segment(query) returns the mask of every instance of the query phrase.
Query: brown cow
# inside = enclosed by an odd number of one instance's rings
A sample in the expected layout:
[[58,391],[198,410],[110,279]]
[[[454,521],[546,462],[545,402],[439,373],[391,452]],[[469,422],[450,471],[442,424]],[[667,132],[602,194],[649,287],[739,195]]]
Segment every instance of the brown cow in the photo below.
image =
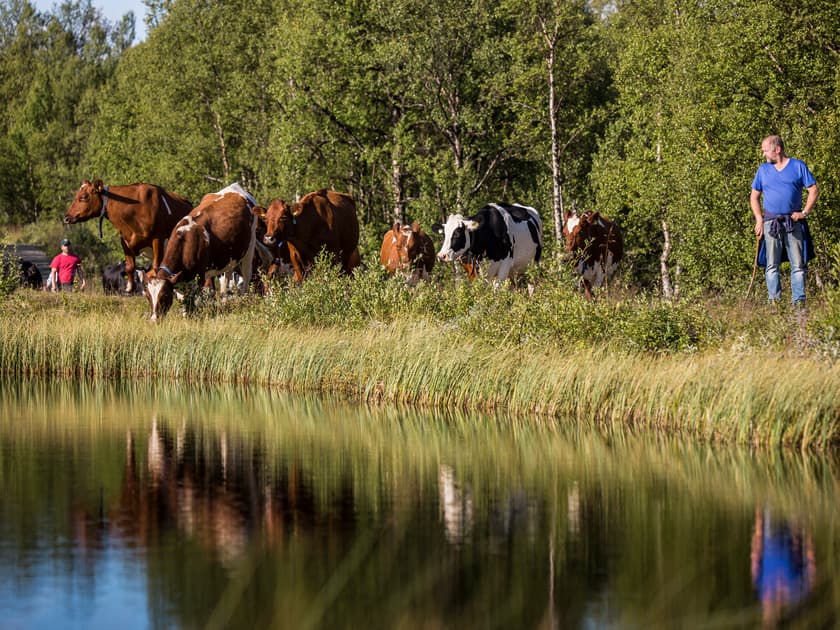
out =
[[263,240],[266,245],[273,246],[283,242],[287,243],[295,280],[299,283],[322,249],[330,252],[346,274],[361,264],[361,257],[358,249],[359,227],[355,202],[349,195],[323,189],[306,195],[299,202],[289,206],[281,199],[274,199],[267,209],[254,208],[254,213],[266,223],[266,234]]
[[102,220],[107,217],[118,231],[125,257],[127,279],[126,292],[131,293],[134,289],[135,258],[144,250],[152,249],[152,265],[155,270],[161,262],[165,241],[170,235],[174,227],[192,208],[192,203],[179,195],[152,184],[138,183],[129,185],[105,186],[100,178],[91,183],[84,180],[66,212],[64,223],[71,224],[99,217],[100,238],[102,234]]
[[174,285],[180,281],[189,281],[197,278],[200,284],[207,286],[208,280],[239,268],[243,280],[239,292],[247,291],[251,279],[257,219],[251,214],[256,202],[253,197],[238,184],[234,184],[216,193],[205,195],[200,204],[175,226],[168,241],[160,267],[145,274],[146,295],[151,307],[151,319],[155,321],[164,316],[171,306],[174,293]]
[[389,273],[394,274],[398,272],[405,275],[407,284],[412,287],[417,284],[419,280],[424,280],[432,270],[435,262],[435,249],[432,240],[420,227],[416,220],[412,225],[404,225],[399,222],[395,222],[391,230],[384,235],[380,253],[380,262]]
[[617,225],[597,212],[588,211],[579,217],[575,212],[566,212],[563,230],[565,240],[566,258],[575,261],[577,271],[581,276],[587,300],[592,300],[592,285],[599,287],[609,281],[623,255],[623,236]]

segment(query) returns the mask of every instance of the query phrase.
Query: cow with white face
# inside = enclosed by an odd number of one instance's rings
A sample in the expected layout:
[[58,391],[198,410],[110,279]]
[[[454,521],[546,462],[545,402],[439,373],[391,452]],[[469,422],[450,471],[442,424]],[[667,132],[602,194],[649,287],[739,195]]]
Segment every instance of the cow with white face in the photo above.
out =
[[445,224],[435,224],[432,230],[444,236],[443,244],[437,256],[443,262],[461,261],[473,262],[486,259],[488,263],[483,271],[487,279],[500,283],[511,277],[521,274],[532,261],[536,263],[540,261],[543,246],[542,221],[534,208],[518,204],[492,203],[482,208],[473,216],[466,218],[458,214],[450,215]]
[[256,236],[256,217],[251,213],[256,204],[255,198],[238,184],[233,184],[218,192],[205,195],[200,204],[176,224],[168,240],[161,266],[145,274],[146,295],[151,308],[151,320],[156,321],[165,315],[172,304],[176,283],[197,280],[199,285],[212,286],[213,278],[236,270],[241,274],[243,281],[239,288],[240,292],[245,292],[250,284]]
[[596,212],[588,211],[579,216],[576,212],[566,212],[563,233],[565,240],[566,260],[574,262],[576,271],[581,277],[586,299],[593,300],[592,287],[600,287],[608,283],[624,253],[622,232],[614,222]]

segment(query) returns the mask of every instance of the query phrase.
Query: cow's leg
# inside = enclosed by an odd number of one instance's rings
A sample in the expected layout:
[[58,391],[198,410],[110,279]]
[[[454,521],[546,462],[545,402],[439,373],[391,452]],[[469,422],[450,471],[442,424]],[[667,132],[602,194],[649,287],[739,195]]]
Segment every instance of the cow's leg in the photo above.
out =
[[135,257],[133,252],[123,240],[122,245],[125,256],[125,267],[126,279],[125,292],[130,295],[134,292],[135,285],[134,281],[135,271]]
[[349,275],[355,268],[361,266],[361,259],[360,252],[357,246],[346,258],[344,262],[343,261],[344,272]]
[[299,251],[289,242],[289,250],[290,262],[293,269],[295,282],[299,284],[303,281],[306,270],[306,265]]
[[152,240],[152,269],[157,270],[162,262],[163,246],[163,242],[159,239],[156,238]]
[[252,277],[254,257],[256,245],[256,227],[257,219],[254,215],[252,219],[250,239],[249,244],[244,257],[240,262],[239,266],[243,281],[239,288],[240,295],[245,294],[250,287]]

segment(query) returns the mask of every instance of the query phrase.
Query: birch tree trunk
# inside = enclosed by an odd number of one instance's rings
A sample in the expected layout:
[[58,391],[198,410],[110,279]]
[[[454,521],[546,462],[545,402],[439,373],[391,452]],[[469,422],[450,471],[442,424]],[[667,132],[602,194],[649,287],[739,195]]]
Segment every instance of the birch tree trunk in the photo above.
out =
[[670,231],[667,223],[663,220],[661,224],[664,238],[664,244],[662,253],[660,257],[660,271],[663,294],[667,300],[671,300],[674,296],[674,292],[670,276],[668,261],[671,249],[671,242]]

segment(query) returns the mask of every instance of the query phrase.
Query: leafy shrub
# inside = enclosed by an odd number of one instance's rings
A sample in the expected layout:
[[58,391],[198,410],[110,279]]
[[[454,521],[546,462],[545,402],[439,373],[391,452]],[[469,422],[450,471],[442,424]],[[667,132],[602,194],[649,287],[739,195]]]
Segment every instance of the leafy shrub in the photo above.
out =
[[811,316],[810,329],[814,339],[817,351],[826,359],[832,363],[840,360],[840,244],[836,244],[828,253],[828,257],[831,262],[824,292],[824,307]]
[[627,305],[617,317],[618,327],[630,349],[659,353],[664,352],[693,351],[698,348],[703,323],[701,317],[682,304],[674,304],[663,302],[647,305],[637,301],[632,305]]
[[20,285],[20,266],[19,259],[13,249],[9,249],[3,248],[0,252],[0,297],[6,297],[15,291]]

